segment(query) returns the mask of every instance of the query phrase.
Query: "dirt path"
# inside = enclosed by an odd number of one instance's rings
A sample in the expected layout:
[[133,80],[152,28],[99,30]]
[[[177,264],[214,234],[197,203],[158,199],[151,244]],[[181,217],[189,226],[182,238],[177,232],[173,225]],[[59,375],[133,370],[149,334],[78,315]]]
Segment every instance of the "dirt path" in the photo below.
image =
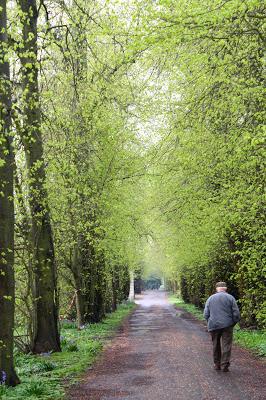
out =
[[229,374],[212,370],[211,344],[209,336],[202,323],[194,320],[180,310],[175,310],[173,306],[169,304],[164,293],[160,292],[146,292],[138,301],[139,307],[124,325],[122,330],[106,349],[98,363],[84,377],[83,381],[71,388],[68,395],[68,399],[75,400],[165,400],[266,400],[266,390],[265,363],[257,359],[248,352],[237,347],[233,349],[232,363]]

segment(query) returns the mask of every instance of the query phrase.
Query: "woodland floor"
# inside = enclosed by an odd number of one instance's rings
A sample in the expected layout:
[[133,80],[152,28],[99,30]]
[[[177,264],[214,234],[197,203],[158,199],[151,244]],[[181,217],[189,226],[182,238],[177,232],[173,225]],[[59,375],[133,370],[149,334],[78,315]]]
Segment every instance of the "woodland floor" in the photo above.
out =
[[213,370],[211,341],[204,324],[182,310],[170,305],[164,292],[150,291],[137,298],[138,307],[126,321],[114,339],[109,343],[98,362],[83,376],[81,381],[69,389],[67,398],[73,400],[173,400],[264,400],[266,396],[266,369],[265,362],[257,358],[247,350],[234,346],[229,374]]

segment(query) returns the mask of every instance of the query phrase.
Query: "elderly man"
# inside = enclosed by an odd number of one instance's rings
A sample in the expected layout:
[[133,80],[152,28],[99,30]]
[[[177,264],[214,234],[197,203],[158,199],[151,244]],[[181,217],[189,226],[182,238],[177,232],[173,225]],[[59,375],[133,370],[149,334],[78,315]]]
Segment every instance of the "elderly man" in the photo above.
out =
[[211,334],[213,345],[213,350],[214,368],[217,370],[222,370],[224,372],[228,372],[230,363],[231,351],[233,335],[233,327],[240,319],[240,315],[238,306],[234,297],[226,292],[227,290],[227,286],[225,282],[218,282],[216,285],[216,293],[209,297],[205,305],[204,312],[204,317],[208,323],[208,330]]

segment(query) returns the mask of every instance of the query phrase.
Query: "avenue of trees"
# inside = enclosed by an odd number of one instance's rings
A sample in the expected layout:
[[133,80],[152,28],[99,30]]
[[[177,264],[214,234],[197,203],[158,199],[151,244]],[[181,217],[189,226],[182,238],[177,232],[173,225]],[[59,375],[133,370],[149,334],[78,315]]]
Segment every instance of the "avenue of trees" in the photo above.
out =
[[158,206],[160,216],[157,236],[162,236],[161,245],[167,257],[166,262],[171,276],[179,281],[182,295],[185,300],[201,306],[212,292],[216,280],[228,281],[229,290],[239,301],[242,313],[242,324],[265,327],[266,312],[265,217],[265,10],[265,4],[260,1],[216,1],[192,2],[189,8],[186,1],[179,1],[159,12],[157,26],[150,39],[154,42],[154,52],[163,54],[165,58],[165,68],[169,75],[169,93],[178,94],[169,102],[168,133],[159,143],[161,158],[156,169],[158,176],[153,197]]
[[0,383],[15,385],[20,382],[14,368],[13,353],[14,345],[21,351],[37,354],[60,351],[60,319],[75,319],[80,330],[84,324],[97,322],[128,298],[133,272],[160,270],[174,290],[180,289],[184,300],[202,306],[217,280],[227,280],[230,292],[239,300],[243,324],[260,328],[266,325],[265,268],[265,127],[265,3],[259,0],[128,1],[116,0],[0,0],[0,339]]

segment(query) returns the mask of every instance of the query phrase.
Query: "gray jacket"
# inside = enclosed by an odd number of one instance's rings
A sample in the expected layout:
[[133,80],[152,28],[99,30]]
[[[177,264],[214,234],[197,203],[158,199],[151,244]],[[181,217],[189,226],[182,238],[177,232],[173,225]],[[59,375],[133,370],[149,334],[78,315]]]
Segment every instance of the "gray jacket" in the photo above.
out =
[[240,313],[235,298],[231,295],[225,292],[218,292],[209,297],[205,305],[204,312],[204,317],[208,322],[208,331],[211,331],[228,327],[236,324],[240,319]]

